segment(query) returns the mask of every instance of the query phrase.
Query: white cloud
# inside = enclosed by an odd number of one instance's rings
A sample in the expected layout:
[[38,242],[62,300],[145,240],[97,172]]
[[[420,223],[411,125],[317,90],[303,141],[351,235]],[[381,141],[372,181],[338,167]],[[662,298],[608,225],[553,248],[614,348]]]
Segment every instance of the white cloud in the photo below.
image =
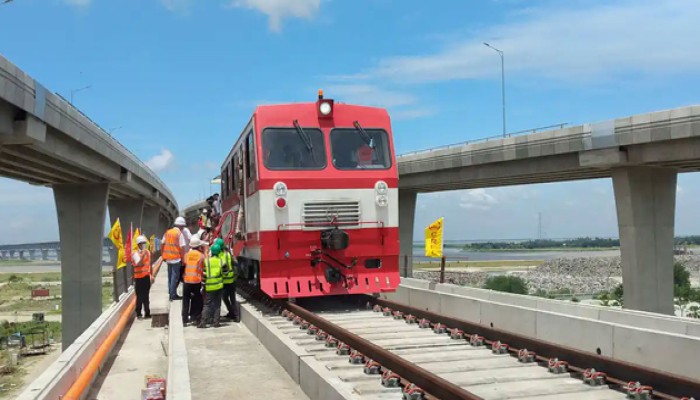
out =
[[161,0],[162,5],[168,10],[174,12],[186,13],[189,9],[192,4],[193,0]]
[[286,18],[295,18],[312,19],[320,8],[321,0],[233,0],[231,6],[256,10],[268,16],[269,20],[269,30],[276,32],[280,32],[282,28],[282,21]]
[[163,171],[169,169],[173,165],[174,161],[174,156],[172,152],[167,149],[163,149],[160,154],[154,156],[149,159],[145,162],[147,166],[156,172]]
[[488,210],[499,202],[496,198],[485,189],[481,188],[477,189],[465,190],[460,198],[460,207],[468,209]]
[[688,49],[700,48],[700,8],[694,0],[625,0],[614,3],[583,7],[564,2],[551,6],[522,10],[513,16],[519,21],[490,27],[454,42],[431,54],[393,56],[385,58],[374,68],[353,76],[360,79],[369,76],[375,79],[387,79],[399,82],[430,82],[460,79],[474,79],[500,76],[499,56],[481,43],[487,41],[505,52],[506,75],[518,74],[579,82],[604,81],[613,79],[618,75],[692,73],[700,69],[700,53]]
[[390,109],[390,116],[395,120],[403,120],[419,118],[434,115],[436,111],[433,107],[424,107],[419,104],[419,99],[414,95],[405,91],[393,90],[384,89],[376,85],[364,83],[355,84],[343,83],[327,85],[325,92],[342,102],[371,106],[382,107]]
[[337,84],[326,87],[325,93],[332,94],[332,97],[337,98],[343,102],[372,106],[385,107],[392,107],[412,105],[416,103],[417,99],[414,95],[404,92],[383,89],[373,85],[367,84]]
[[92,2],[92,0],[62,0],[67,4],[72,6],[81,7],[85,7],[89,6]]

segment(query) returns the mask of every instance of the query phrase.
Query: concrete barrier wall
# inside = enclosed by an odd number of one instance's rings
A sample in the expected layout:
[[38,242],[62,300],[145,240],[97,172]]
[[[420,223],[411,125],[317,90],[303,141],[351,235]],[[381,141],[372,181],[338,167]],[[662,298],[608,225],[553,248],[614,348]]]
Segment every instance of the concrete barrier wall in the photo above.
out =
[[431,284],[413,279],[403,279],[397,292],[381,294],[387,299],[484,325],[506,330],[595,353],[697,379],[697,362],[700,358],[700,338],[697,334],[700,324],[686,319],[641,312],[622,310],[609,310],[604,307],[588,306],[484,290],[445,284]]
[[402,278],[401,284],[406,287],[435,290],[442,293],[447,293],[517,306],[530,308],[603,321],[613,323],[691,336],[700,337],[700,321],[640,311],[580,304],[564,301],[494,291],[485,289],[466,287],[450,284],[440,284],[412,278]]
[[66,393],[77,379],[80,373],[88,363],[93,355],[117,324],[123,311],[134,297],[134,292],[132,287],[127,293],[122,294],[119,302],[112,305],[106,310],[60,355],[58,359],[20,394],[17,400],[33,400],[37,399],[57,400]]
[[257,309],[251,304],[239,297],[242,323],[252,332],[311,400],[359,400],[360,396],[352,391],[352,388],[335,376],[316,360],[314,356],[299,346],[264,316],[262,312]]

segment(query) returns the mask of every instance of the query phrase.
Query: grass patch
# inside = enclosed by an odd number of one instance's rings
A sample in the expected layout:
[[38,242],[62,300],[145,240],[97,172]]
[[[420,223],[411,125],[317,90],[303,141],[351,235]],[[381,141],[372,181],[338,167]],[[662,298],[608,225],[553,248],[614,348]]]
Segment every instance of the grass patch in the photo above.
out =
[[0,260],[0,266],[7,265],[11,265],[30,264],[34,262],[31,260],[22,260],[18,259],[14,260]]
[[[543,263],[543,260],[487,260],[485,261],[446,261],[446,269],[455,268],[502,268],[529,267],[538,266]],[[440,268],[440,261],[435,261],[431,262],[427,261],[423,261],[419,262],[414,262],[413,265],[414,269]]]
[[61,272],[38,272],[36,273],[0,273],[0,282],[16,281],[31,282],[59,282],[61,279]]

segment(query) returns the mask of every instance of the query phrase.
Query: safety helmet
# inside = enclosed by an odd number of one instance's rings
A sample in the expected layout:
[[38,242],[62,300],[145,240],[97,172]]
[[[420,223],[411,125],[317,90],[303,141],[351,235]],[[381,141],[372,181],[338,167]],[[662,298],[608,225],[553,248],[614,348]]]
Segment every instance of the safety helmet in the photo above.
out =
[[204,245],[208,245],[208,243],[204,241],[200,240],[200,238],[196,235],[194,235],[191,239],[189,244],[190,248],[196,248]]
[[184,218],[182,217],[177,217],[175,220],[174,225],[178,227],[182,227],[186,226],[186,222]]
[[206,208],[202,210],[202,212],[203,214],[207,214],[208,212],[208,211]]
[[136,242],[138,244],[148,243],[148,240],[145,236],[141,235],[137,237]]
[[215,245],[213,246],[212,246],[210,250],[211,250],[211,254],[214,256],[216,256],[220,254],[222,250],[220,246],[216,245]]
[[225,243],[223,239],[221,238],[217,238],[214,243],[222,248],[225,246]]

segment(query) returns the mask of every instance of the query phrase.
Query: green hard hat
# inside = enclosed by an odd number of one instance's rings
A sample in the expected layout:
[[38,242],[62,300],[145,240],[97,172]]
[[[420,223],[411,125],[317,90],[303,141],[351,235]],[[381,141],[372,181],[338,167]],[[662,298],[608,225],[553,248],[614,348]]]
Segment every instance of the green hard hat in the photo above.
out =
[[222,249],[218,244],[216,244],[212,246],[210,250],[211,250],[211,254],[215,256],[221,253]]
[[225,243],[223,239],[221,238],[217,238],[215,241],[215,245],[216,245],[222,248],[225,246]]

